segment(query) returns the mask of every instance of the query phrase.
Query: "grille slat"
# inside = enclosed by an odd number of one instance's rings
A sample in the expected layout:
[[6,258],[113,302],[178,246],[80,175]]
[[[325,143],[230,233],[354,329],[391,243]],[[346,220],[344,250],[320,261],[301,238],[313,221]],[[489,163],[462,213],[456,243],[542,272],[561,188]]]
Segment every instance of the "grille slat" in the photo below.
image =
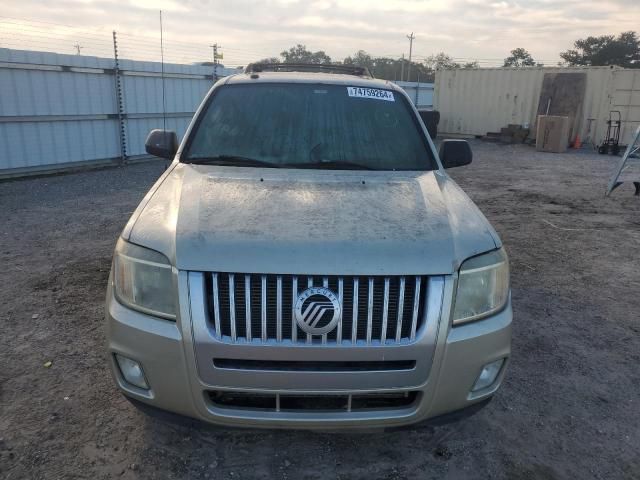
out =
[[[307,279],[307,288],[309,288],[313,287],[314,283],[314,280],[312,276],[309,276]],[[310,334],[306,334],[306,342],[307,344],[311,344],[312,342],[312,335]]]
[[293,342],[297,342],[297,326],[295,318],[295,300],[298,295],[298,279],[295,275],[292,280],[292,289],[291,314],[291,338]]
[[244,289],[245,297],[245,309],[246,337],[247,341],[252,341],[251,303],[251,279],[250,275],[245,275],[245,285]]
[[277,276],[277,305],[276,309],[277,319],[277,341],[280,342],[282,341],[282,276]]
[[[362,343],[368,345],[391,345],[414,341],[424,321],[426,286],[423,277],[416,276],[360,277],[271,275],[267,274],[210,273],[207,281],[208,317],[215,336],[225,342],[288,342],[321,345],[341,345]],[[321,285],[335,292],[341,305],[342,314],[335,329],[323,335],[311,335],[300,329],[295,320],[295,305],[298,295],[307,288]]]
[[417,277],[416,279],[413,309],[412,323],[411,330],[411,334],[410,339],[413,341],[415,338],[417,326],[419,311],[420,304],[419,303],[420,296],[421,278]]
[[262,275],[261,278],[261,338],[262,342],[267,342],[267,279],[266,275]]
[[213,287],[214,316],[215,322],[215,330],[217,338],[221,338],[220,312],[219,298],[218,279],[218,274],[214,272],[212,280],[213,282],[212,288]]
[[[336,337],[336,341],[338,344],[342,343],[342,339],[343,317],[345,313],[343,308],[342,315],[341,315],[338,323]],[[338,283],[338,295],[339,301],[341,306],[344,306],[343,298],[344,294],[344,282],[343,278],[339,278]]]
[[374,302],[374,279],[369,276],[368,283],[367,320],[367,325],[366,338],[367,344],[371,344],[372,336],[373,324]]
[[237,331],[235,311],[235,279],[233,274],[229,274],[229,294],[230,316],[230,331],[232,339],[235,342],[237,338]]
[[355,277],[353,287],[353,306],[352,313],[353,311],[352,324],[352,343],[356,343],[357,337],[357,322],[358,318],[359,290],[359,279]]
[[402,334],[403,312],[404,307],[405,285],[406,280],[405,277],[400,277],[400,287],[397,310],[396,336],[396,342],[400,342]]
[[389,297],[389,289],[390,281],[388,277],[384,281],[384,301],[382,322],[381,333],[381,343],[384,344],[386,343],[386,338],[388,322]]

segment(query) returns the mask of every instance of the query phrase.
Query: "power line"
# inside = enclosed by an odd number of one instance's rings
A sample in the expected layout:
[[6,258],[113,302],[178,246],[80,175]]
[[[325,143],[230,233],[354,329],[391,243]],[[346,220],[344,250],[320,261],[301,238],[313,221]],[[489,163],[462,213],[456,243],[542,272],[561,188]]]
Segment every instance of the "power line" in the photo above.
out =
[[[51,35],[61,39],[76,38],[82,41],[83,46],[88,45],[90,39],[92,45],[97,46],[93,42],[100,43],[99,47],[111,48],[111,42],[105,40],[99,34],[80,29],[73,25],[37,20],[31,20],[0,15],[0,24],[5,23],[22,27],[18,29],[12,29],[12,32],[19,32],[25,35],[12,38],[22,39],[26,36],[36,36],[49,39]],[[135,53],[142,52],[157,54],[157,50],[155,40],[149,36],[123,32],[119,32],[120,42],[123,50],[129,51],[131,44],[135,42]],[[234,47],[225,49],[231,53],[230,64],[234,59],[244,63],[262,57],[273,56],[274,54],[265,50],[258,51]],[[186,53],[197,58],[196,48],[204,56],[206,46],[182,41],[173,41],[169,40],[166,44],[169,49],[181,53]],[[53,31],[44,25],[68,28],[73,29],[70,33]],[[56,48],[47,42],[48,51]],[[142,47],[147,47],[143,51]],[[127,41],[123,42],[126,37]]]
[[[0,15],[0,19],[18,20],[21,24],[38,23],[43,24],[57,26],[67,27],[77,29],[78,27],[74,25],[64,24],[45,21],[31,19],[27,19],[15,17]],[[95,34],[94,32],[90,32],[86,30],[84,31],[88,33]]]
[[[15,38],[34,37],[48,39],[60,40],[74,38],[81,40],[84,43],[96,45],[109,45],[109,42],[98,39],[85,37],[84,36],[75,34],[75,32],[71,32],[68,34],[61,34],[56,32],[36,31],[35,32],[29,31],[28,32],[17,30],[12,30],[7,32],[3,32],[3,37]],[[2,22],[0,20],[0,26],[2,26]],[[60,37],[58,38],[52,38],[54,37]]]
[[[18,47],[33,46],[49,51],[65,51],[68,47],[67,41],[74,40],[82,43],[83,53],[99,54],[111,50],[111,42],[98,34],[80,29],[73,25],[36,20],[21,19],[16,17],[0,16],[0,25],[4,24],[11,25],[9,32],[1,35],[5,38],[14,39],[11,44]],[[156,40],[148,36],[124,32],[119,32],[121,50],[123,54],[133,59],[159,55]],[[165,42],[167,58],[183,58],[187,57],[196,60],[200,60],[206,56],[206,46],[182,41],[169,41]],[[261,51],[234,47],[226,49],[229,53],[228,64],[235,62],[246,63],[261,57],[272,56],[273,52]],[[67,32],[57,31],[48,26],[59,27],[71,30]],[[43,40],[38,43],[37,39]]]
[[52,25],[65,28],[66,29],[72,29],[67,32],[60,32],[46,26],[34,25],[13,22],[4,20],[0,16],[0,25],[5,27],[8,33],[15,32],[21,32],[31,34],[34,32],[41,33],[45,33],[51,36],[72,36],[85,39],[89,39],[93,41],[97,41],[103,43],[109,43],[104,39],[109,35],[105,30],[104,35],[93,33],[89,33],[83,30],[78,29],[74,27],[68,27],[64,25],[52,24]]
[[[97,56],[111,56],[111,44],[108,31],[103,35],[95,31],[88,31],[73,25],[36,20],[30,20],[0,15],[0,36],[3,46],[21,49],[34,49],[51,52],[73,52],[77,54]],[[136,60],[162,59],[177,63],[192,62],[201,62],[210,57],[212,47],[206,43],[189,42],[182,40],[174,40],[163,38],[163,52],[158,49],[157,40],[152,37],[135,33],[119,32],[120,48],[124,57]],[[225,63],[228,67],[246,64],[264,57],[278,56],[278,52],[269,51],[265,48],[253,48],[240,46],[225,48],[227,59]],[[477,62],[478,65],[486,67],[502,67],[505,58],[449,57],[457,63]],[[415,63],[421,63],[430,57],[429,55],[413,55],[412,45],[416,35],[412,32],[405,37],[409,40],[409,62],[406,66],[407,78],[411,79],[411,70]],[[388,58],[396,61],[401,60],[403,71],[406,60],[399,54],[386,54],[379,55],[371,54],[373,58]],[[536,59],[539,63],[555,65],[555,61]],[[214,64],[219,65],[219,58],[214,60]],[[401,76],[404,80],[404,70]]]

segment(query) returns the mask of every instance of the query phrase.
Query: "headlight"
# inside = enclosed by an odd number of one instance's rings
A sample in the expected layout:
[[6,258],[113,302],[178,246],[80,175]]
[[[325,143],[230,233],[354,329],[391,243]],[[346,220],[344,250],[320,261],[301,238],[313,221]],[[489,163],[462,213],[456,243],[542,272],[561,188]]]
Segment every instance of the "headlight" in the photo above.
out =
[[501,310],[507,302],[509,293],[509,273],[508,258],[503,248],[495,251],[469,259],[463,263],[460,269],[454,307],[453,324],[460,324],[479,319]]
[[171,266],[167,258],[158,252],[128,243],[120,239],[117,244],[114,259],[114,289],[116,297],[122,304],[145,313],[175,320],[176,313],[173,275]]

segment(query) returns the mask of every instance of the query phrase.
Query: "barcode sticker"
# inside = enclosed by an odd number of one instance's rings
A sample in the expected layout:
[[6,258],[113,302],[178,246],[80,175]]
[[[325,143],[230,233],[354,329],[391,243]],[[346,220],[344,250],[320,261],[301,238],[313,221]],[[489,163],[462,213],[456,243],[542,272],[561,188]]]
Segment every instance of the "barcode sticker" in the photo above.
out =
[[387,90],[376,89],[361,87],[347,87],[348,97],[366,98],[387,101],[395,102],[394,96],[392,92]]

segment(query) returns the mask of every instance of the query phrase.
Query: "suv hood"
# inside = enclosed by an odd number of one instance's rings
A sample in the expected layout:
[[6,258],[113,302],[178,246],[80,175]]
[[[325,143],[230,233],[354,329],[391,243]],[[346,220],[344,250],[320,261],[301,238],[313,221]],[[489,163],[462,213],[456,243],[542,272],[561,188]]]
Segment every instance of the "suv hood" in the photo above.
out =
[[129,241],[162,252],[181,270],[253,273],[374,275],[450,274],[467,258],[496,248],[500,241],[488,222],[469,198],[444,172],[386,172],[247,168],[177,164],[158,181],[133,216],[123,235]]

